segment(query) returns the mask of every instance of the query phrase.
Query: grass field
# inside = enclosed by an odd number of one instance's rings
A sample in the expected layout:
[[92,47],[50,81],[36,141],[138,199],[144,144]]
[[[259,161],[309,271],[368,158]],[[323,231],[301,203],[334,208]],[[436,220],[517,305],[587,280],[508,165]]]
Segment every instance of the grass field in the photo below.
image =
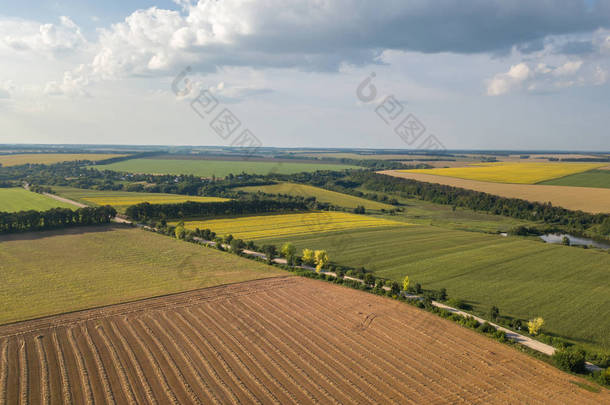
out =
[[349,208],[355,208],[359,206],[363,206],[369,210],[379,210],[383,209],[390,210],[396,208],[391,205],[369,200],[324,189],[307,185],[288,183],[280,183],[280,184],[261,186],[255,186],[238,188],[237,190],[254,193],[259,191],[271,194],[286,194],[305,197],[315,197],[318,201],[332,204],[338,206]]
[[222,252],[216,251],[137,229],[107,226],[0,236],[0,324],[32,318],[200,288],[286,274],[278,269]]
[[202,177],[210,177],[214,176],[218,178],[225,177],[230,174],[236,175],[245,172],[251,174],[266,174],[270,173],[289,174],[303,172],[312,172],[318,170],[341,170],[357,167],[353,166],[330,164],[320,164],[315,162],[305,163],[246,161],[197,160],[179,159],[133,159],[106,165],[95,166],[96,168],[137,173],[160,174],[189,174]]
[[610,188],[610,170],[592,170],[586,172],[575,174],[560,178],[546,181],[539,184],[548,185],[554,185],[565,186],[582,187],[605,188]]
[[253,240],[265,238],[292,236],[372,227],[405,226],[404,223],[369,216],[338,212],[313,212],[315,213],[277,214],[196,221],[185,221],[185,227],[192,230],[196,228],[203,229],[210,229],[220,236],[232,235],[245,240]]
[[154,193],[132,192],[81,189],[66,187],[53,187],[54,191],[59,195],[89,205],[112,205],[119,213],[124,213],[125,209],[132,205],[144,202],[148,202],[152,204],[162,204],[169,203],[174,204],[187,201],[204,202],[212,202],[227,201],[228,199],[213,197],[191,196],[171,194]]
[[116,157],[122,157],[127,155],[121,154],[15,154],[13,155],[0,155],[0,164],[6,167],[27,164],[51,164],[69,161],[83,160],[98,161]]
[[605,165],[596,163],[561,163],[539,162],[501,162],[497,163],[490,163],[472,164],[467,167],[439,168],[429,169],[417,169],[405,171],[411,173],[418,173],[481,181],[501,183],[528,184],[533,184],[578,173],[589,171]]
[[352,403],[356,404],[467,403],[503,404],[546,403],[602,404],[610,401],[609,390],[595,389],[584,379],[560,371],[550,365],[435,315],[389,299],[317,281],[294,277],[249,282],[49,318],[0,328],[0,392],[2,403],[13,404],[83,403],[150,404],[269,404]]
[[418,181],[448,185],[461,188],[474,190],[509,198],[516,198],[543,203],[550,202],[554,205],[573,210],[580,210],[592,213],[610,213],[610,189],[583,187],[576,190],[570,186],[564,186],[529,184],[518,184],[496,183],[425,174],[391,170],[379,172],[396,177],[412,179]]
[[74,205],[58,201],[44,195],[36,193],[20,188],[0,188],[0,212],[15,212],[29,210],[43,211],[58,207],[75,209],[78,208]]
[[353,230],[328,234],[315,234],[262,240],[258,243],[274,243],[279,245],[285,241],[292,241],[298,249],[326,249],[331,260],[337,263],[370,269],[380,276],[400,281],[406,275],[426,288],[447,288],[449,296],[471,300],[477,313],[488,314],[491,305],[498,305],[502,314],[527,319],[541,315],[547,323],[546,330],[564,336],[610,350],[610,254],[606,252],[554,245],[515,237],[504,237],[472,232],[457,231],[427,226],[409,226],[379,229]]
[[[416,199],[407,199],[388,193],[388,197],[396,198],[402,204],[400,208],[404,211],[391,216],[383,215],[384,218],[388,218],[397,221],[403,221],[411,224],[430,225],[442,227],[457,230],[461,230],[490,233],[507,232],[518,226],[534,226],[541,223],[539,222],[529,221],[485,213],[457,207],[454,211],[452,206],[439,204]],[[371,191],[363,188],[360,191],[367,192]]]

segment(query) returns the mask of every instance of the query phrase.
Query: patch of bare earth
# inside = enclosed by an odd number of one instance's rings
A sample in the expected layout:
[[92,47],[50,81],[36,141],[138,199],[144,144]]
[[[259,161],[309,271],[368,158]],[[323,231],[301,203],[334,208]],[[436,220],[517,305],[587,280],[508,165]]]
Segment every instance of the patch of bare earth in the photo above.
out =
[[594,213],[610,213],[610,189],[582,187],[558,186],[548,185],[495,183],[419,173],[412,173],[389,170],[378,172],[382,174],[424,182],[440,184],[478,191],[509,198],[516,198],[543,203],[550,202],[555,206],[560,206],[568,209]]
[[241,283],[40,319],[0,327],[0,403],[107,403],[128,404],[151,403],[163,404],[288,403],[558,403],[597,404],[610,401],[609,391],[589,392],[572,383],[581,380],[458,325],[397,301],[309,279],[287,277]]

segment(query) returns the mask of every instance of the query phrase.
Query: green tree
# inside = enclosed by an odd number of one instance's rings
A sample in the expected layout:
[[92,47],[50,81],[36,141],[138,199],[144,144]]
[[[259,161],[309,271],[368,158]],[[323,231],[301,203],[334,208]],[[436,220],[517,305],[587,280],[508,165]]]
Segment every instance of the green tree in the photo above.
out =
[[184,222],[182,221],[180,221],[177,225],[174,231],[175,237],[178,239],[184,239],[185,235],[186,235],[186,231],[184,227]]
[[230,247],[232,252],[236,254],[241,254],[242,249],[244,248],[245,244],[242,239],[232,239],[230,242]]
[[369,286],[372,285],[374,285],[375,281],[375,278],[372,273],[366,273],[364,276],[364,283]]
[[554,362],[557,366],[559,368],[565,371],[577,372],[581,373],[585,371],[585,351],[573,348],[567,348],[569,349],[556,350],[552,357]]
[[290,259],[296,255],[296,248],[291,242],[287,242],[282,245],[282,246],[280,250],[281,255],[290,261]]
[[495,305],[491,307],[490,314],[491,320],[496,321],[499,315],[499,308]]
[[263,245],[262,249],[264,254],[266,255],[267,261],[268,263],[272,263],[277,254],[277,249],[275,245],[271,245],[270,244],[266,245]]
[[391,284],[391,291],[393,295],[399,295],[400,293],[400,286],[398,282],[394,281]]

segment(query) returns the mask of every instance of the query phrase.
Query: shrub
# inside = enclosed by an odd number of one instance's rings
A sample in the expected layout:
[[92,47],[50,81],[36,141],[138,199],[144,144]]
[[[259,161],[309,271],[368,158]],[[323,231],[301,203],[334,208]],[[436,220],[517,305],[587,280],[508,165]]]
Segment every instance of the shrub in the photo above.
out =
[[565,371],[568,371],[581,373],[585,371],[585,353],[582,349],[569,348],[564,350],[556,350],[552,357],[554,362],[557,367]]
[[601,371],[600,377],[600,381],[601,383],[606,385],[610,385],[610,367],[609,367],[604,370]]
[[506,342],[507,340],[506,334],[505,332],[500,330],[496,330],[493,335],[495,339],[499,340],[501,342]]
[[447,305],[448,305],[455,308],[462,309],[468,309],[469,306],[463,300],[455,298],[452,298],[447,301]]
[[483,322],[485,323],[480,324],[477,329],[481,332],[484,333],[492,333],[496,331],[496,328],[487,322]]
[[364,283],[367,285],[373,285],[375,282],[375,277],[370,273],[366,273],[364,277]]

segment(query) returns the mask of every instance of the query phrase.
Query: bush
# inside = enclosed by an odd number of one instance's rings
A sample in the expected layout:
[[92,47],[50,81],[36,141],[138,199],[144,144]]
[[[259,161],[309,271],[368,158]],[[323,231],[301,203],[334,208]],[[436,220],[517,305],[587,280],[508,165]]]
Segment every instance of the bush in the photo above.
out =
[[496,331],[496,328],[487,322],[483,322],[485,323],[480,324],[477,329],[481,332],[484,333],[492,333]]
[[364,277],[364,283],[367,285],[373,285],[375,282],[375,277],[370,273],[366,273]]
[[501,342],[506,342],[507,340],[506,334],[505,332],[500,330],[496,330],[496,332],[494,332],[493,337]]
[[557,367],[565,371],[569,371],[573,372],[582,373],[585,371],[585,352],[580,349],[571,348],[563,350],[556,350],[552,357],[554,362]]
[[468,309],[469,307],[470,306],[463,301],[463,300],[455,298],[452,298],[447,301],[447,305],[448,305],[455,308],[462,309]]
[[606,369],[601,371],[600,377],[599,378],[601,383],[606,385],[610,385],[610,367],[609,367]]

